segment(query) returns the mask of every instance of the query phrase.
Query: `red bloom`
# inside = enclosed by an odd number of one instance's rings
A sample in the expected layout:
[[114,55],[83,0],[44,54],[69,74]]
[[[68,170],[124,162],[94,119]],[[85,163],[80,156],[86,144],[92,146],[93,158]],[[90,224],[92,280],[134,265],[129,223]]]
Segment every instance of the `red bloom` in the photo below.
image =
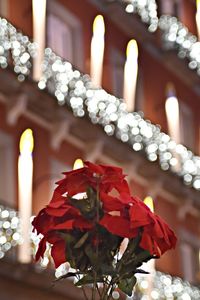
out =
[[[139,232],[142,234],[140,245],[142,249],[147,250],[153,255],[159,256],[169,249],[176,246],[176,238],[173,232],[163,220],[151,212],[149,208],[139,199],[135,197],[131,197],[128,185],[121,168],[111,166],[97,165],[85,161],[85,166],[80,169],[64,173],[65,178],[57,182],[58,185],[48,206],[40,211],[38,215],[33,221],[33,228],[43,235],[36,256],[36,260],[43,256],[46,249],[46,241],[52,245],[51,254],[57,267],[68,259],[66,240],[62,237],[66,234],[71,234],[72,238],[75,231],[77,240],[74,245],[81,245],[85,243],[88,238],[86,232],[91,232],[91,241],[93,244],[98,243],[99,239],[103,242],[103,236],[97,238],[95,235],[99,227],[104,227],[107,231],[113,235],[124,238],[135,238]],[[76,194],[86,193],[87,199],[74,200]],[[88,188],[93,192],[88,193]],[[83,240],[79,241],[83,235]]]
[[153,255],[159,256],[168,250],[175,247],[177,239],[174,233],[169,227],[160,217],[153,213],[151,211],[142,201],[137,198],[132,198],[133,201],[130,210],[130,214],[131,228],[142,228],[143,234],[142,232],[142,237],[140,245],[143,249],[147,250]]

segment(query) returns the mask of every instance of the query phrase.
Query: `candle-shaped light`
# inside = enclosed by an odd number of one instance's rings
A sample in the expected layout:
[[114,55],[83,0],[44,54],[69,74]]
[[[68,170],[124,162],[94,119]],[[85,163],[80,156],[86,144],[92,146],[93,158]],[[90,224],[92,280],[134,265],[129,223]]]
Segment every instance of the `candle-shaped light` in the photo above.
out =
[[178,99],[177,99],[174,87],[171,83],[169,83],[166,90],[167,98],[165,104],[166,118],[167,116],[168,131],[170,136],[176,143],[180,143],[180,129],[179,110],[179,106]]
[[[146,292],[149,297],[149,299],[152,299],[151,295],[153,288],[154,277],[155,269],[155,260],[152,259],[146,263],[145,266],[145,270],[150,273],[147,278],[148,286],[148,287]],[[149,208],[153,213],[154,211],[154,202],[152,197],[151,196],[147,196],[146,198],[145,196],[144,202]]]
[[83,167],[84,167],[84,165],[82,159],[78,158],[79,159],[76,159],[73,166],[73,170],[79,169]]
[[101,86],[102,82],[103,63],[104,53],[104,44],[105,28],[104,19],[102,15],[97,15],[94,20],[93,25],[93,34],[91,42],[91,58],[90,73],[91,79],[94,85],[97,87]]
[[147,196],[146,198],[145,196],[144,202],[149,208],[153,213],[154,211],[154,205],[153,198],[151,196]]
[[200,0],[196,0],[196,21],[197,29],[198,37],[200,40]]
[[[84,167],[84,165],[82,159],[78,158],[79,159],[76,159],[73,166],[73,170],[76,170]],[[84,191],[83,193],[79,193],[73,196],[75,199],[81,199],[85,197],[86,195],[86,194]]]
[[136,89],[138,73],[138,48],[136,40],[132,39],[133,40],[130,40],[127,46],[126,55],[126,60],[124,68],[124,88],[123,95],[125,102],[126,102],[128,111],[134,111],[135,109],[135,103]]
[[23,243],[19,247],[19,261],[22,263],[29,263],[31,260],[30,234],[31,228],[30,224],[30,220],[32,213],[32,190],[33,168],[33,164],[32,155],[34,144],[33,134],[31,129],[26,129],[22,134],[20,140],[19,149],[20,147],[20,153],[18,161],[18,187],[19,209],[19,214],[21,225],[21,231]]
[[46,0],[32,0],[33,21],[33,39],[35,43],[36,43],[38,48],[36,57],[34,58],[33,65],[33,79],[37,81],[41,78],[42,72],[42,63],[44,55],[45,44],[46,36]]

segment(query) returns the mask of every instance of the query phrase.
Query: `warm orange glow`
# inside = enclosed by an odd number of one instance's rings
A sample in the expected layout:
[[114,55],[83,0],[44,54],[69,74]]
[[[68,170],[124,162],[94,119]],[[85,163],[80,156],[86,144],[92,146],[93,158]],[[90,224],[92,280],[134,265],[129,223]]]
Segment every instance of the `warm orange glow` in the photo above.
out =
[[92,81],[95,86],[100,87],[102,83],[103,62],[104,54],[104,39],[105,29],[104,20],[103,16],[99,15],[95,17],[93,24],[93,35],[91,43],[91,58],[90,73],[91,79]]
[[124,68],[124,90],[123,95],[125,102],[126,102],[128,111],[134,111],[135,109],[135,103],[136,89],[138,73],[138,48],[136,40],[132,39],[133,40],[130,40],[127,46],[126,55],[127,57],[126,62]]
[[83,161],[80,159],[76,159],[73,166],[73,170],[79,169],[83,167],[84,167]]

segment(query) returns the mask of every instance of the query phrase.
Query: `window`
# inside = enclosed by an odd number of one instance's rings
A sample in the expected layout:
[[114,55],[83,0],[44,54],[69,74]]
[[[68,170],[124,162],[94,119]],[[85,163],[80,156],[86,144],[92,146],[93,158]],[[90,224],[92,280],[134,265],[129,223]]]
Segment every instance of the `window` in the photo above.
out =
[[65,164],[62,162],[53,158],[52,160],[51,158],[50,169],[51,170],[50,173],[51,173],[49,177],[50,179],[50,197],[51,199],[54,190],[56,186],[55,183],[56,182],[59,180],[64,178],[62,172],[68,171],[72,168],[69,165]]
[[5,17],[5,19],[8,15],[8,1],[6,0],[0,0],[0,15],[1,17]]
[[187,231],[182,231],[180,235],[182,241],[181,246],[181,253],[182,267],[184,279],[190,282],[195,284],[200,282],[200,240],[195,236],[191,233]]
[[123,96],[123,87],[124,75],[124,71],[125,57],[115,48],[113,48],[111,52],[111,56],[112,72],[113,91],[113,92],[116,97],[122,98]]
[[0,131],[0,202],[11,207],[15,205],[15,201],[14,184],[14,171],[13,173],[14,165],[14,145],[12,137]]
[[182,102],[179,102],[180,112],[180,133],[181,143],[182,143],[191,149],[195,148],[194,147],[194,123],[193,114],[189,106],[186,104]]
[[174,16],[178,16],[179,14],[179,5],[178,0],[162,0],[161,3],[161,14],[165,14]]
[[47,2],[47,46],[51,48],[57,54],[68,61],[81,70],[83,69],[83,54],[82,31],[82,27],[80,21],[70,12],[66,8],[55,1],[53,0]]

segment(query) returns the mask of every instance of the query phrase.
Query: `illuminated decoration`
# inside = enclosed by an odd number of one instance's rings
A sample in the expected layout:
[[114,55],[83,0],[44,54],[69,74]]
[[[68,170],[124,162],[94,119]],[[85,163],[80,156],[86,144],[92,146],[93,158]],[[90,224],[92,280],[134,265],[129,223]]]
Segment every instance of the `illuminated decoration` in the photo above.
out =
[[93,83],[96,87],[100,87],[102,82],[103,61],[104,53],[104,41],[105,29],[104,20],[102,15],[97,15],[94,20],[93,25],[93,34],[91,44],[91,65],[90,63],[91,68],[90,73],[91,79]]
[[[196,300],[200,299],[200,290],[196,287],[192,286],[187,282],[185,282],[181,279],[177,277],[173,277],[167,274],[166,274],[159,272],[155,272],[151,294],[151,299],[156,300],[163,299],[161,300],[175,299]],[[131,300],[134,299],[142,299],[147,300],[146,295],[148,288],[149,283],[148,282],[148,277],[149,275],[145,276],[138,276],[137,281],[138,281],[138,285],[136,290],[133,296],[133,298],[127,298]]]
[[10,58],[10,54],[11,52],[12,62],[14,66],[14,70],[18,75],[18,80],[22,82],[25,78],[25,75],[30,75],[30,70],[32,66],[31,61],[31,57],[36,56],[36,45],[30,42],[27,36],[24,36],[20,33],[16,31],[16,28],[9,23],[4,19],[0,18],[0,67],[4,69],[8,66],[8,62]]
[[[82,160],[80,159],[76,159],[73,166],[73,170],[76,170],[84,167],[84,164]],[[83,193],[79,193],[74,196],[75,199],[81,199],[86,196],[88,195],[84,192]]]
[[[113,0],[116,1],[120,1],[123,6],[125,5],[125,11],[128,13],[136,13],[140,16],[142,21],[148,24],[148,31],[153,32],[159,28],[163,37],[162,40],[165,51],[166,50],[172,49],[178,52],[178,58],[186,58],[189,60],[188,65],[189,68],[196,71],[200,77],[200,42],[198,42],[198,38],[196,36],[189,32],[188,28],[181,23],[176,17],[168,15],[162,15],[158,20],[157,13],[157,6],[155,0]],[[197,0],[198,17],[199,13],[200,1]],[[131,6],[133,7],[131,10]]]
[[169,134],[174,141],[178,144],[180,143],[180,125],[179,110],[179,106],[178,99],[177,99],[174,87],[170,82],[167,86],[167,98],[165,104],[165,108],[167,119]]
[[20,223],[19,219],[18,214],[15,210],[9,208],[2,205],[0,205],[0,259],[1,259],[5,256],[6,252],[11,250],[12,248],[16,246],[22,242],[20,232]]
[[[150,273],[148,277],[144,280],[147,282],[148,285],[145,294],[149,296],[150,300],[152,297],[153,299],[152,294],[154,284],[155,268],[155,260],[149,260],[145,265],[145,270]],[[154,211],[154,205],[153,198],[151,196],[147,196],[146,198],[145,196],[144,202],[149,208],[153,213]]]
[[135,110],[135,102],[136,90],[138,71],[138,49],[137,42],[133,39],[131,40],[130,40],[127,46],[126,55],[127,56],[124,69],[124,91],[123,96],[125,101],[127,105],[127,110],[130,112]]
[[155,32],[157,30],[158,26],[158,20],[157,9],[157,5],[155,0],[120,0],[125,6],[125,11],[130,14],[131,13],[137,13],[140,17],[143,22],[149,24],[148,30],[151,32]]
[[[193,299],[200,300],[200,289],[191,285],[187,282],[185,282],[181,279],[177,277],[173,277],[167,274],[159,272],[155,272],[153,283],[153,287],[151,293],[152,299],[161,299],[165,300],[169,299]],[[8,251],[12,251],[12,248],[22,243],[22,240],[20,226],[20,220],[16,211],[7,207],[0,205],[0,259],[2,259]],[[133,296],[135,300],[136,299],[143,299],[142,296],[146,295],[148,287],[148,275],[142,276],[141,275],[137,277],[138,284]],[[50,246],[45,252],[44,257],[39,263],[38,268],[44,269],[51,263],[50,256]],[[32,254],[35,254],[37,248],[40,241],[40,237],[33,232],[32,231],[30,236],[32,248]],[[59,277],[65,274],[69,271],[69,266],[62,264],[56,271],[54,276]],[[31,216],[30,223],[31,225],[32,218]],[[132,298],[126,298],[131,300]]]
[[147,196],[146,198],[145,196],[144,202],[149,208],[153,213],[154,211],[154,205],[153,198],[151,196]]
[[[51,50],[48,47],[45,51],[43,66],[43,74],[38,84],[39,89],[47,89],[49,93],[55,96],[59,105],[67,105],[72,111],[75,117],[82,117],[86,115],[92,123],[101,125],[108,136],[115,136],[124,143],[126,143],[131,147],[133,151],[141,151],[145,152],[148,160],[153,162],[157,160],[162,170],[170,170],[182,178],[185,184],[192,187],[197,190],[200,190],[200,157],[195,155],[183,145],[177,144],[166,134],[160,131],[160,127],[143,118],[143,114],[135,112],[131,113],[127,112],[126,105],[123,101],[108,93],[103,89],[94,87],[88,75],[82,74],[77,70],[73,69],[69,62],[64,61]],[[0,41],[5,39],[8,43],[12,43],[3,35],[11,26],[7,21],[0,19]],[[0,63],[1,67],[5,68],[8,64],[2,66],[1,62],[3,56],[7,64],[7,58],[8,52],[7,48],[7,43],[2,43],[3,53],[1,50]],[[174,162],[178,159],[179,170],[174,169]],[[19,39],[16,30],[12,39]],[[167,26],[169,25],[171,19],[169,19]],[[19,42],[21,48],[20,39]]]
[[32,214],[32,187],[33,169],[33,165],[32,154],[34,145],[33,138],[32,129],[26,129],[22,134],[20,140],[19,149],[20,147],[20,154],[18,162],[18,182],[19,204],[19,213],[21,225],[21,231],[23,242],[19,248],[19,261],[23,263],[29,263],[31,260],[30,236],[31,227],[30,224],[30,218]]
[[46,23],[46,0],[32,0],[33,20],[33,37],[34,41],[37,45],[37,54],[34,58],[33,69],[33,79],[37,81],[41,78],[42,70],[41,66],[42,66],[43,57],[44,53],[46,36],[46,29],[45,31]]
[[84,167],[83,161],[80,159],[76,159],[73,166],[73,170],[79,169],[83,167]]
[[196,19],[197,29],[198,35],[198,39],[200,39],[200,0],[196,0]]

